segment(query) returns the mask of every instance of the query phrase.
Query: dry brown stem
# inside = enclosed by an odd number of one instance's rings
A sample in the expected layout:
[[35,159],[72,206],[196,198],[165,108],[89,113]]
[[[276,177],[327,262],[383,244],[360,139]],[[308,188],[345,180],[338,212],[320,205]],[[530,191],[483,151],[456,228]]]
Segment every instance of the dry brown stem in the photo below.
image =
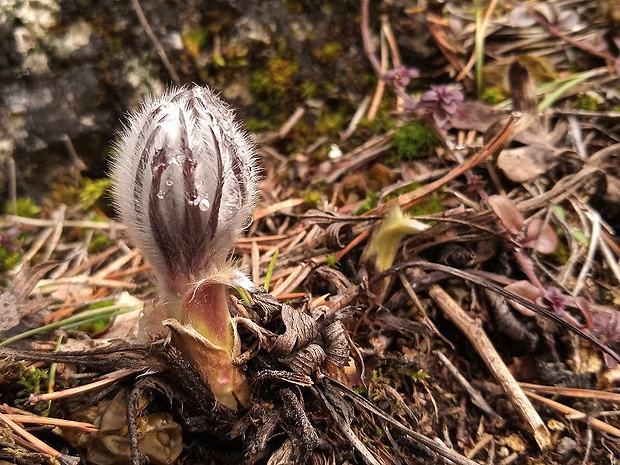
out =
[[551,445],[551,436],[544,423],[508,369],[483,329],[480,322],[469,317],[457,303],[438,285],[432,285],[429,290],[429,294],[444,313],[459,329],[468,339],[500,384],[518,413],[531,430],[538,445],[543,450]]

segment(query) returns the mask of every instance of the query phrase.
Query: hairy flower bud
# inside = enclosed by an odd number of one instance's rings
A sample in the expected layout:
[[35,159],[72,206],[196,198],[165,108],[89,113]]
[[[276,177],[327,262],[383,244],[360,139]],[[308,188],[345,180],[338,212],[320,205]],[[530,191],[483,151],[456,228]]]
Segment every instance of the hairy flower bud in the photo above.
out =
[[251,220],[256,197],[258,173],[253,142],[234,120],[233,111],[207,88],[196,86],[192,88],[173,88],[159,99],[149,98],[143,104],[140,110],[130,115],[128,124],[121,134],[116,147],[118,155],[113,161],[112,178],[116,206],[132,238],[152,265],[155,274],[161,285],[173,293],[180,292],[185,284],[217,274],[223,266],[240,232]]
[[234,364],[236,335],[229,311],[226,285],[239,283],[244,275],[231,269],[227,259],[240,233],[251,221],[257,194],[258,169],[253,143],[234,120],[233,111],[207,88],[197,86],[190,88],[173,88],[159,99],[148,98],[138,111],[132,114],[116,145],[117,154],[112,165],[112,183],[116,206],[131,238],[151,264],[165,305],[164,323],[172,332],[172,341],[192,360],[220,403],[232,409],[247,405],[248,397],[247,383],[241,369]]

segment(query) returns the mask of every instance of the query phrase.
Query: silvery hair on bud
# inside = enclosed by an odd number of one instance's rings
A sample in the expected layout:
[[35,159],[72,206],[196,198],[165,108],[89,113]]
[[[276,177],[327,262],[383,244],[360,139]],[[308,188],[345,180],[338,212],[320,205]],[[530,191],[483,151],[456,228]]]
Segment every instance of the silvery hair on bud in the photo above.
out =
[[115,144],[116,156],[112,163],[112,182],[115,206],[132,239],[151,263],[157,278],[171,292],[179,292],[184,285],[196,280],[209,279],[209,273],[216,273],[226,266],[226,259],[240,233],[251,221],[257,194],[258,169],[254,143],[235,121],[233,110],[208,88],[195,86],[169,89],[161,98],[147,98],[139,110],[130,114],[126,125]]

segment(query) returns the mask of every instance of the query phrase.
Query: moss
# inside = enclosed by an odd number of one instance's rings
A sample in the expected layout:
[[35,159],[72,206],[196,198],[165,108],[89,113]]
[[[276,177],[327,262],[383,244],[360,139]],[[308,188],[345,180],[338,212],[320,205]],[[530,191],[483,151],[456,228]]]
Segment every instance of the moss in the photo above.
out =
[[364,386],[358,386],[354,388],[353,387],[353,391],[362,396],[366,396],[368,393],[368,389]]
[[256,70],[253,74],[250,81],[250,91],[259,99],[265,99],[267,103],[272,104],[278,103],[281,104],[283,100],[286,100],[287,94],[293,91],[298,70],[298,65],[288,60],[280,58],[272,58],[268,62],[265,68]]
[[5,213],[29,218],[33,217],[41,211],[41,208],[35,204],[31,198],[18,198],[14,204],[10,202],[5,205]]
[[318,49],[314,51],[314,55],[320,62],[325,63],[335,62],[342,57],[342,53],[341,44],[337,42],[328,42]]
[[441,193],[438,193],[431,196],[407,210],[407,213],[413,216],[425,216],[444,211],[444,207],[441,201],[445,198],[445,194]]
[[339,131],[343,129],[345,123],[344,114],[340,111],[335,112],[325,112],[320,119],[316,125],[316,129],[317,133],[323,135],[336,136]]
[[51,197],[54,202],[58,203],[62,203],[66,205],[79,205],[83,211],[88,210],[101,200],[106,193],[110,185],[109,179],[97,179],[81,178],[77,185],[61,181],[53,184],[51,187]]
[[303,1],[299,0],[282,0],[282,3],[285,8],[289,13],[294,14],[301,14],[304,10],[304,8]]
[[[444,193],[438,192],[440,193],[435,193],[429,196],[419,203],[408,209],[406,213],[412,216],[424,216],[445,211],[442,202],[445,197]],[[384,197],[386,202],[394,199],[403,194],[414,191],[421,186],[417,183],[413,183],[406,186],[396,189]]]
[[411,161],[416,159],[428,157],[433,154],[440,141],[431,127],[421,122],[413,122],[399,128],[394,135],[393,142],[398,158],[389,160],[393,162],[399,162],[403,160]]
[[255,133],[258,132],[265,132],[273,129],[273,125],[269,121],[264,118],[251,117],[245,120],[245,126],[247,131]]
[[[86,333],[92,336],[99,334],[106,330],[110,325],[112,321],[112,317],[108,316],[105,316],[88,322],[78,326],[75,328]],[[115,300],[106,300],[89,305],[85,310],[94,310],[109,307],[115,304]]]
[[575,109],[583,110],[594,111],[598,110],[599,105],[597,99],[594,97],[585,93],[583,93],[578,95],[576,100],[573,105]]
[[375,206],[378,197],[378,193],[372,190],[368,190],[365,200],[355,212],[355,215],[361,215],[371,210]]
[[198,58],[202,49],[206,42],[208,35],[208,30],[205,28],[198,28],[186,32],[182,34],[182,41],[185,48],[188,54],[194,58]]
[[322,198],[321,193],[317,191],[313,190],[309,190],[307,191],[306,191],[303,198],[304,200],[304,204],[308,206],[314,207],[318,207],[320,205]]
[[41,391],[41,384],[48,380],[48,371],[44,370],[34,367],[30,367],[24,369],[21,373],[18,381],[21,386],[25,389],[28,394],[39,394]]
[[19,263],[21,259],[21,255],[17,251],[11,250],[5,247],[0,247],[0,272],[4,272],[8,271],[12,269]]
[[102,234],[97,234],[99,235],[94,236],[88,246],[88,253],[95,253],[100,252],[108,248],[113,245],[113,241],[106,235]]
[[418,383],[426,380],[430,378],[430,376],[422,369],[420,369],[416,371],[412,370],[408,370],[406,374],[413,382]]
[[86,210],[92,207],[106,192],[110,186],[110,182],[109,179],[98,179],[94,180],[85,178],[81,189],[79,193],[79,197],[82,209]]
[[497,87],[489,87],[484,90],[482,94],[481,99],[488,104],[493,105],[497,104],[505,100],[509,97],[501,88]]
[[301,83],[300,88],[300,94],[303,99],[309,99],[314,98],[317,92],[317,87],[315,82],[306,80]]
[[396,198],[403,194],[414,191],[420,187],[420,183],[414,182],[410,184],[396,189],[386,195],[384,200],[387,202]]

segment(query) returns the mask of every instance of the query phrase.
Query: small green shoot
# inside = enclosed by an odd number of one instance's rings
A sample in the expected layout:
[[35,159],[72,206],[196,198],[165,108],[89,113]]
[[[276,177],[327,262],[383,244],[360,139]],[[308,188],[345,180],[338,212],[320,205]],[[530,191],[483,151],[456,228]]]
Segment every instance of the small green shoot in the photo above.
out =
[[270,262],[265,278],[264,288],[266,292],[269,292],[269,287],[271,279],[275,266],[279,254],[279,250],[276,250],[273,255]]
[[[54,390],[56,373],[58,364],[55,362],[50,364],[49,374],[48,387],[48,392],[53,392]],[[62,345],[64,335],[60,335],[58,339],[55,347],[54,352],[58,352]]]
[[239,287],[237,287],[237,290],[240,296],[246,305],[250,306],[251,305],[251,301],[246,292],[243,288]]
[[[48,387],[47,392],[50,393],[54,392],[55,385],[55,381],[57,370],[58,363],[55,362],[50,364],[49,373],[48,383]],[[54,352],[58,352],[61,348],[64,335],[61,335],[58,339],[55,347]],[[42,415],[47,417],[51,408],[51,400],[47,400],[47,407],[43,410]]]
[[576,228],[572,228],[571,231],[572,236],[582,245],[587,247],[590,243],[590,238],[580,229]]
[[418,383],[426,380],[430,378],[430,377],[423,369],[419,369],[417,372],[411,372],[409,375],[413,382]]
[[325,256],[326,262],[326,264],[331,268],[336,268],[338,264],[339,260],[338,256],[334,254],[329,254]]
[[552,212],[561,220],[565,221],[567,217],[566,215],[566,211],[559,205],[553,205],[551,208]]
[[372,238],[369,244],[362,255],[362,262],[374,262],[377,271],[381,272],[386,270],[392,266],[395,256],[401,241],[406,235],[415,234],[427,229],[429,226],[412,218],[403,212],[399,207],[396,207],[388,213],[383,222]]
[[60,321],[29,330],[6,339],[0,343],[0,347],[5,347],[19,340],[27,338],[36,335],[42,334],[52,330],[60,328],[65,329],[69,329],[107,317],[111,318],[118,315],[142,309],[142,304],[133,306],[115,305],[93,310],[88,310]]

